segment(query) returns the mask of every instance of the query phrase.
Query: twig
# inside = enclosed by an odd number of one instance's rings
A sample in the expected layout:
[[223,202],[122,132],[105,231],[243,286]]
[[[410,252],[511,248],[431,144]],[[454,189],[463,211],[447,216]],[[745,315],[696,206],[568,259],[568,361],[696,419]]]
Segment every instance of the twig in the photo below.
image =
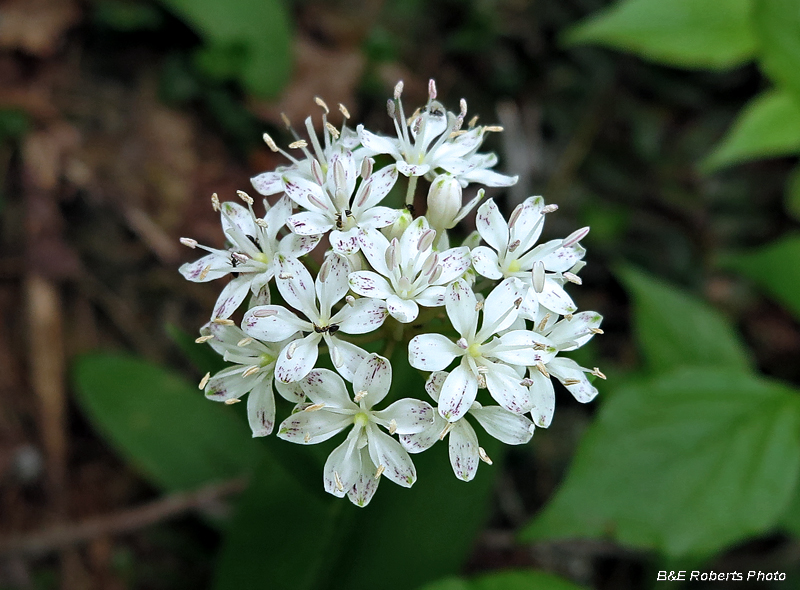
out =
[[11,554],[41,555],[70,546],[86,542],[99,537],[129,533],[212,503],[225,496],[243,491],[247,482],[243,477],[220,483],[212,484],[194,491],[175,493],[147,504],[110,515],[90,518],[78,523],[57,525],[37,532],[0,538],[0,555]]

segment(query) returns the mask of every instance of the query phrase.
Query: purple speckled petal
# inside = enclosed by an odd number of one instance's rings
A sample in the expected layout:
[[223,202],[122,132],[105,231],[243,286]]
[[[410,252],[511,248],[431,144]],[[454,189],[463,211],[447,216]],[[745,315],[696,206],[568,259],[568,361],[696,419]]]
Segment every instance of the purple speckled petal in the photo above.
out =
[[395,483],[404,487],[411,487],[416,480],[416,470],[408,453],[399,442],[383,432],[373,423],[368,423],[367,428],[367,433],[369,453],[373,463],[384,468],[383,475]]
[[463,481],[470,481],[475,477],[480,460],[478,438],[472,426],[465,420],[460,420],[454,424],[449,433],[449,454],[451,465],[456,476]]
[[445,380],[440,393],[438,410],[441,416],[450,422],[454,422],[462,418],[471,407],[476,398],[478,386],[477,378],[463,361],[459,366],[454,369]]

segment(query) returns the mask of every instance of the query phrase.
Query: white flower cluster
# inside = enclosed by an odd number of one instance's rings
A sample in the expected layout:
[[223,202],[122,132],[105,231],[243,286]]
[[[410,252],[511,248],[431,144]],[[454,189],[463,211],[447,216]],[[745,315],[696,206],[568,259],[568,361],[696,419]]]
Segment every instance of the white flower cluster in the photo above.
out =
[[[599,313],[579,312],[564,287],[567,282],[579,284],[587,227],[563,239],[538,243],[546,215],[558,209],[537,196],[526,199],[506,220],[490,198],[477,209],[477,232],[453,248],[448,233],[483,197],[483,188],[468,205],[462,207],[462,189],[472,184],[497,187],[514,185],[516,179],[491,170],[497,157],[478,151],[486,133],[501,129],[465,121],[466,103],[462,100],[457,115],[436,102],[436,86],[431,80],[427,104],[407,118],[401,100],[402,82],[387,105],[397,137],[385,137],[347,126],[350,115],[342,105],[343,127],[333,127],[324,101],[316,101],[324,109],[322,138],[316,134],[310,116],[305,122],[309,140],[302,139],[285,121],[295,140],[288,148],[303,156],[295,157],[264,135],[269,148],[286,156],[291,164],[252,178],[253,187],[264,196],[283,194],[260,218],[246,192],[237,193],[245,205],[211,198],[229,244],[219,251],[184,237],[182,243],[209,253],[179,270],[189,281],[204,282],[230,275],[198,342],[207,342],[232,366],[212,376],[207,373],[200,385],[209,399],[235,404],[248,393],[247,412],[254,437],[272,433],[277,415],[274,391],[295,406],[278,427],[277,437],[300,444],[316,444],[350,428],[345,440],[332,451],[324,467],[325,491],[363,506],[370,502],[382,475],[407,488],[417,480],[410,453],[422,452],[449,435],[449,455],[456,477],[471,481],[481,460],[492,463],[477,439],[473,419],[491,436],[512,446],[529,442],[536,426],[547,428],[554,414],[555,396],[551,376],[557,379],[582,403],[598,394],[586,374],[603,377],[598,369],[588,370],[560,354],[580,347],[601,330]],[[403,383],[392,383],[391,355],[405,346],[410,367],[429,373],[425,388],[435,407]],[[430,182],[425,216],[413,217],[414,196],[420,177]],[[380,206],[402,175],[406,209]],[[308,256],[325,237],[331,246],[322,256]],[[240,327],[230,318],[249,297]],[[274,284],[282,302],[271,302],[270,288]],[[318,366],[328,357],[335,372]],[[489,391],[481,403],[477,399],[480,389]],[[383,407],[391,390],[394,402]],[[391,162],[378,169],[375,161]]]

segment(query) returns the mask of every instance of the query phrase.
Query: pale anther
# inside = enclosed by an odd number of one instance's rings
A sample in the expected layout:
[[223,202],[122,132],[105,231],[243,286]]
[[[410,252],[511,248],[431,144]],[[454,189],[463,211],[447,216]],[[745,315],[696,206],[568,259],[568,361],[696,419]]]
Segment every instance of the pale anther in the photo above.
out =
[[390,435],[394,435],[396,433],[397,429],[397,424],[395,419],[390,420],[389,429],[389,433]]
[[237,342],[237,347],[242,347],[246,346],[252,342],[253,342],[253,338],[251,337],[246,337]]
[[283,112],[281,112],[280,115],[282,121],[287,129],[291,129],[291,123],[287,115]]
[[248,377],[260,371],[261,367],[258,365],[254,365],[249,367],[242,373],[242,377]]
[[207,276],[210,271],[211,267],[210,265],[206,265],[202,270],[199,276],[199,280],[204,280]]
[[604,332],[602,329],[593,327],[594,328],[589,328],[589,332],[593,333],[594,334],[604,334]]
[[241,402],[241,399],[239,398],[232,398],[225,400],[224,404],[225,403],[227,405],[232,405]]
[[510,252],[514,252],[520,245],[521,244],[520,240],[517,239],[510,243],[508,247],[508,251]]
[[385,469],[385,465],[381,464],[377,469],[374,477],[376,480],[380,478],[380,476],[384,473]]
[[598,367],[594,367],[591,373],[591,374],[601,379],[605,380],[607,377],[602,373]]
[[255,221],[256,225],[263,228],[267,228],[268,224],[266,220],[261,218],[257,218]]
[[574,317],[573,314],[569,313],[567,314],[565,314],[564,317],[567,321],[571,321],[573,318]]
[[351,295],[347,295],[345,299],[347,304],[352,307],[353,306],[355,305],[355,297]]
[[291,359],[296,351],[297,345],[296,341],[292,341],[288,346],[286,350],[286,357],[287,359]]
[[336,487],[339,492],[343,492],[344,491],[344,487],[342,483],[339,475],[337,471],[334,471],[334,478]]
[[285,272],[281,272],[280,274],[279,272],[278,278],[282,280],[290,280],[294,278],[294,275],[290,273]]
[[547,313],[544,317],[540,322],[537,328],[537,331],[543,331],[551,317],[550,313]]
[[303,148],[307,147],[308,143],[304,140],[298,140],[289,144],[288,148],[293,149]]
[[279,312],[275,309],[257,309],[252,312],[252,316],[259,317],[269,317],[276,316]]
[[456,345],[460,348],[464,350],[466,350],[469,346],[469,345],[465,338],[462,337],[456,341]]
[[304,436],[304,441],[306,444],[310,443],[311,439],[311,437],[309,433],[307,431]]
[[564,386],[569,386],[576,385],[581,383],[581,381],[577,379],[566,379],[562,382]]
[[347,108],[341,103],[339,103],[338,107],[340,111],[345,118],[345,119],[349,119],[350,118],[350,114]]
[[239,198],[247,204],[252,205],[254,201],[253,202],[253,198],[249,196],[246,192],[237,189],[236,193]]
[[211,199],[212,204],[212,208],[215,212],[220,210],[220,202],[217,193],[213,193]]
[[402,93],[404,85],[402,80],[395,85],[394,92],[394,97],[395,99],[399,99]]
[[325,125],[326,128],[334,138],[334,139],[338,139],[340,134],[338,130],[329,122],[326,122]]
[[355,393],[354,398],[354,402],[358,403],[359,402],[368,394],[368,392],[364,390],[360,390]]
[[478,452],[479,450],[479,456],[481,460],[490,465],[492,465],[492,461],[486,452],[482,447],[479,447]]
[[330,112],[328,107],[324,100],[317,96],[316,97],[315,95],[314,100],[316,104],[324,109],[327,115]]
[[549,379],[550,375],[542,361],[538,361],[535,366],[539,371],[542,375]]
[[201,380],[198,386],[199,389],[202,390],[205,388],[211,376],[210,372],[207,372]]
[[306,412],[312,412],[317,411],[325,407],[325,403],[318,403],[306,407],[303,411]]
[[206,342],[209,340],[213,339],[215,337],[212,335],[205,335],[199,337],[195,339],[195,343],[201,344]]
[[501,132],[504,130],[502,126],[492,125],[490,126],[486,126],[485,125],[484,130],[488,132]]
[[447,424],[442,431],[439,436],[439,441],[443,440],[453,427],[455,423],[449,422]]
[[529,387],[533,385],[533,380],[529,378],[524,378],[520,383],[521,386],[525,387]]
[[222,318],[214,318],[212,321],[213,323],[221,325],[235,325],[235,323],[233,320]]
[[189,247],[193,249],[197,247],[198,243],[196,240],[189,238],[180,238],[180,243],[185,246]]
[[563,271],[562,276],[570,282],[574,284],[581,285],[582,283],[582,279],[578,276],[573,273],[569,272],[564,272]]
[[541,210],[542,214],[546,214],[554,212],[558,210],[558,205],[555,204],[551,204],[546,206]]
[[279,150],[278,146],[277,145],[274,141],[269,134],[265,133],[262,135],[264,141],[273,152],[278,152]]
[[482,300],[478,300],[477,302],[476,300],[475,311],[480,311],[483,309],[484,305],[484,301]]

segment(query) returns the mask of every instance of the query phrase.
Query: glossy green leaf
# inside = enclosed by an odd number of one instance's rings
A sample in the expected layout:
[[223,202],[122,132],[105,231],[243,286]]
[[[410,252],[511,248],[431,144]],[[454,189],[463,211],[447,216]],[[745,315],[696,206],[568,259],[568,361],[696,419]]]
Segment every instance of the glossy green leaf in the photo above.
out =
[[691,368],[619,391],[605,403],[596,421],[587,431],[568,476],[551,502],[522,533],[525,541],[577,537],[608,537],[626,545],[662,551],[669,556],[707,555],[743,539],[770,530],[784,512],[795,490],[800,462],[800,399],[797,392],[770,381],[714,368]]
[[269,456],[258,467],[249,487],[240,499],[234,517],[227,531],[215,573],[213,590],[262,590],[266,588],[283,588],[295,590],[315,590],[324,586],[325,568],[327,561],[338,554],[339,549],[334,543],[335,528],[341,524],[341,513],[347,501],[338,499],[324,493],[320,473],[318,493],[309,492],[294,479],[293,475]]
[[701,165],[703,170],[710,171],[750,160],[789,155],[800,153],[800,102],[796,101],[789,92],[778,90],[770,90],[755,97],[742,111],[727,133]]
[[754,55],[755,43],[749,18],[750,0],[623,0],[577,24],[566,33],[565,41],[570,44],[594,43],[631,52],[655,61],[687,68],[727,68],[742,64]]
[[260,458],[259,442],[252,439],[247,424],[234,414],[231,408],[206,400],[200,390],[180,377],[148,362],[130,356],[109,354],[93,354],[81,358],[75,367],[74,380],[78,403],[92,423],[120,453],[156,485],[167,490],[194,488],[214,480],[223,480],[249,473]]
[[[203,52],[201,61],[212,59],[212,67],[219,69],[221,56],[227,59],[234,54],[239,56],[233,65],[228,64],[228,73],[237,76],[248,91],[261,96],[270,97],[276,96],[288,80],[291,68],[290,27],[287,11],[281,0],[231,0],[224,2],[213,0],[160,0],[164,5],[184,19],[214,49],[209,52]],[[220,75],[219,71],[215,68],[214,73]]]
[[800,101],[800,4],[795,0],[753,0],[753,27],[758,43],[758,51],[761,67],[778,85],[789,91]]
[[783,238],[766,246],[751,252],[728,256],[721,261],[721,266],[734,270],[746,276],[782,304],[800,321],[800,235],[795,234]]
[[718,366],[738,371],[748,370],[752,364],[744,347],[729,322],[718,312],[702,301],[670,285],[628,266],[617,273],[633,298],[634,320],[634,329],[647,364],[652,371],[671,371],[684,365]]
[[510,570],[485,574],[469,580],[461,578],[448,578],[425,585],[421,590],[568,590],[580,590],[581,587],[551,574],[530,570]]

